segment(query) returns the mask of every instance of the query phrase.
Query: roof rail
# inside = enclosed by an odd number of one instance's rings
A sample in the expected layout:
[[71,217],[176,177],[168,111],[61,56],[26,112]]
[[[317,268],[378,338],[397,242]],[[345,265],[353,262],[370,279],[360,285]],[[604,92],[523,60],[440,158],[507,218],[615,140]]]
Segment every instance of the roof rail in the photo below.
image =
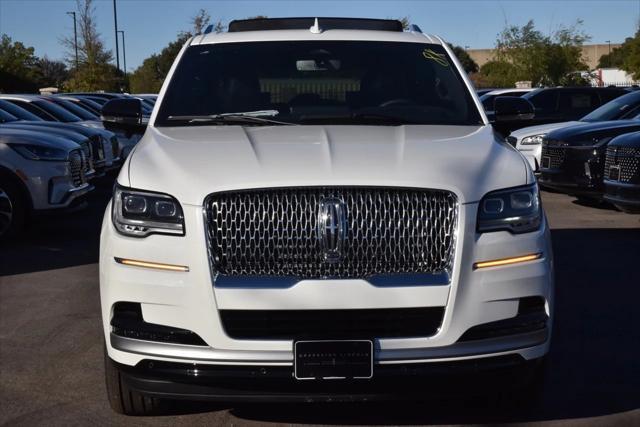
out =
[[324,30],[339,29],[344,30],[365,30],[384,31],[403,32],[402,23],[398,20],[380,19],[348,18],[317,17],[319,18],[307,17],[300,17],[298,18],[259,18],[253,19],[235,20],[229,23],[228,32],[260,31],[269,30],[286,30],[301,29],[308,30],[318,22],[321,29]]

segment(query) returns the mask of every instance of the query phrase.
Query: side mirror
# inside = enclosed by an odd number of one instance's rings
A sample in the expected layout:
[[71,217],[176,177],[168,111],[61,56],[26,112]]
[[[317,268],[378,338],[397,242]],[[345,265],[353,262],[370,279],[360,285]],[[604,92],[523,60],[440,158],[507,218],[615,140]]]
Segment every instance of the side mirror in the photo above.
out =
[[504,96],[502,97],[496,97],[494,101],[494,118],[496,122],[504,122],[530,120],[534,118],[535,113],[533,104],[526,99],[519,97]]
[[117,98],[109,101],[102,106],[101,118],[105,129],[118,133],[124,133],[129,137],[134,134],[143,134],[147,125],[142,122],[142,104],[140,100],[135,98]]

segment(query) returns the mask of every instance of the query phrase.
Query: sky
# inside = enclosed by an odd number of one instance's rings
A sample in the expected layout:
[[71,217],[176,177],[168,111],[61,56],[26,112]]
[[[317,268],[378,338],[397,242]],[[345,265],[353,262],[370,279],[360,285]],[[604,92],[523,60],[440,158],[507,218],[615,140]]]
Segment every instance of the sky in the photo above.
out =
[[[301,0],[270,1],[266,0],[117,0],[118,30],[125,30],[127,70],[132,72],[146,57],[158,52],[176,38],[178,31],[190,29],[190,20],[200,8],[207,10],[214,20],[228,21],[259,15],[274,17],[301,16],[324,16],[394,18],[407,16],[425,32],[440,35],[450,42],[468,48],[490,48],[494,46],[497,34],[507,25],[523,25],[530,19],[534,20],[537,28],[546,34],[552,33],[562,26],[570,26],[579,19],[583,21],[583,30],[592,37],[591,43],[619,43],[635,33],[640,19],[640,0],[536,0],[465,0],[433,1],[425,0],[360,0],[331,0],[327,1]],[[73,34],[73,19],[65,13],[76,9],[76,0],[0,0],[0,33],[7,33],[12,39],[34,47],[36,56],[47,56],[51,59],[62,59],[65,52],[59,41],[61,37]],[[94,0],[98,27],[107,48],[115,51],[113,0]]]

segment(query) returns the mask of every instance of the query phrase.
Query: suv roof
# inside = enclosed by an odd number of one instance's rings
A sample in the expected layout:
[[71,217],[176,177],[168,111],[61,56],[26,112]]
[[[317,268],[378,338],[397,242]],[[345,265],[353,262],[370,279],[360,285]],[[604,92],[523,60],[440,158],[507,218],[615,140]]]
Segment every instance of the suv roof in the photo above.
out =
[[[194,37],[191,43],[192,45],[216,43],[235,42],[308,40],[318,41],[320,36],[323,40],[365,40],[445,44],[439,37],[422,33],[418,26],[412,25],[409,31],[403,31],[401,22],[396,20],[340,18],[313,18],[273,18],[242,20],[232,21],[229,25],[229,31],[225,33],[206,33]],[[312,29],[315,25],[317,19],[319,29]]]
[[260,18],[239,20],[235,20],[230,23],[228,28],[228,32],[254,31],[271,30],[283,30],[300,29],[307,30],[317,23],[321,30],[336,29],[361,30],[393,31],[398,32],[404,32],[402,24],[399,20],[379,19],[347,18],[333,18],[323,17],[319,18],[305,17],[298,17],[296,18]]

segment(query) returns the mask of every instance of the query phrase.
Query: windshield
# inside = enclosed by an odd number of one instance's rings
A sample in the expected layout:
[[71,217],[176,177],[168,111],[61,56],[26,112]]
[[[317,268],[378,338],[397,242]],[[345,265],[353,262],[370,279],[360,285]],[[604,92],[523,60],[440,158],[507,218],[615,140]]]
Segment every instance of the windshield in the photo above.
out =
[[31,103],[35,105],[50,114],[60,121],[65,122],[77,122],[82,120],[77,116],[50,101],[42,100],[36,100]]
[[58,99],[50,102],[55,103],[70,112],[84,120],[97,120],[97,116],[70,101],[62,99]]
[[32,113],[12,103],[5,100],[0,100],[0,108],[5,111],[18,118],[18,119],[30,121],[43,121],[43,119]]
[[[155,126],[178,126],[211,124],[205,120],[175,120],[176,117],[208,116],[235,113],[276,110],[277,115],[268,117],[281,122],[304,124],[384,124],[389,125],[412,124],[475,125],[483,123],[479,112],[460,76],[443,48],[438,45],[411,43],[356,41],[290,41],[272,42],[234,43],[192,46],[186,50],[172,78],[155,122]],[[246,116],[241,124],[272,125],[269,121],[246,120]],[[227,118],[222,124],[236,124],[240,123]]]
[[16,117],[5,111],[1,109],[0,110],[0,123],[6,123],[13,122],[18,120]]
[[593,122],[622,119],[631,117],[640,111],[640,92],[634,92],[615,99],[605,104],[583,117],[580,121],[589,122]]

